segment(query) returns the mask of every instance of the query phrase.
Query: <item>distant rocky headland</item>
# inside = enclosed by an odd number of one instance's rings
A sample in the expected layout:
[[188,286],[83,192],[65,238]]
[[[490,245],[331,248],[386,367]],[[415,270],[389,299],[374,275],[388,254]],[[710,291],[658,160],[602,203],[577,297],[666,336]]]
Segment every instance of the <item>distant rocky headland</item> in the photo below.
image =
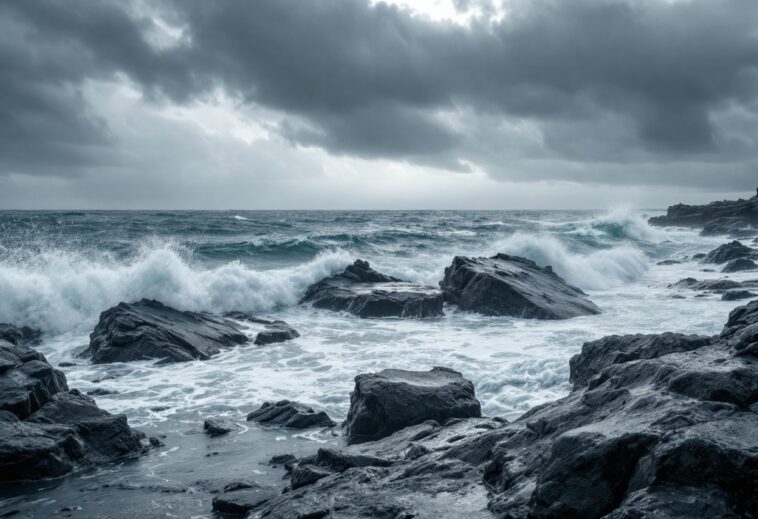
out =
[[718,235],[722,234],[737,237],[746,237],[753,236],[758,228],[758,195],[746,200],[742,199],[734,201],[717,201],[704,205],[694,205],[678,204],[669,207],[665,215],[656,216],[649,219],[650,225],[667,226],[680,226],[702,228],[702,235]]

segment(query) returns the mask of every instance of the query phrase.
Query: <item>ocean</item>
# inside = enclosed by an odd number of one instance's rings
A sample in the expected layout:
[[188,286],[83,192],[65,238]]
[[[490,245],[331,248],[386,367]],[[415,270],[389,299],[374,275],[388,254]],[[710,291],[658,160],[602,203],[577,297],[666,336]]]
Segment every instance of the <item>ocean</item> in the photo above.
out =
[[[162,211],[0,212],[0,321],[41,328],[45,335],[39,349],[54,366],[63,363],[69,386],[86,392],[99,387],[113,393],[96,397],[98,405],[111,412],[126,414],[131,424],[148,432],[166,434],[167,449],[131,464],[124,477],[190,484],[198,473],[190,451],[215,449],[223,454],[217,472],[243,473],[251,464],[229,445],[257,445],[256,464],[278,452],[314,451],[313,445],[338,441],[333,430],[290,433],[261,431],[250,437],[251,424],[237,436],[209,446],[202,433],[202,417],[219,415],[241,420],[266,400],[292,399],[323,409],[338,421],[345,418],[355,375],[390,368],[425,370],[435,366],[453,367],[473,382],[484,414],[513,419],[535,406],[568,394],[569,360],[586,341],[612,334],[673,332],[717,334],[731,309],[740,304],[667,287],[683,277],[714,278],[721,276],[688,259],[695,253],[705,252],[725,242],[723,237],[701,237],[693,230],[650,227],[645,220],[661,211],[620,210],[610,211]],[[367,319],[314,309],[297,304],[308,286],[361,257],[379,272],[436,286],[454,255],[489,256],[499,252],[527,257],[542,265],[551,265],[558,274],[582,289],[602,310],[602,314],[559,321],[541,321],[476,315],[445,307],[445,317],[419,320]],[[91,366],[78,357],[102,311],[118,303],[149,297],[180,309],[216,312],[239,310],[286,321],[302,334],[297,340],[263,347],[244,345],[227,350],[207,361],[158,366],[148,362]],[[206,502],[196,508],[178,498],[179,517],[210,513]],[[80,476],[71,476],[63,486],[69,490],[83,484]],[[655,263],[670,258],[683,260],[681,264],[660,266]],[[16,497],[0,505],[0,511],[20,504]],[[262,465],[255,470],[272,478],[280,478]],[[750,278],[747,273],[730,275],[735,279]],[[170,498],[156,494],[161,506]]]

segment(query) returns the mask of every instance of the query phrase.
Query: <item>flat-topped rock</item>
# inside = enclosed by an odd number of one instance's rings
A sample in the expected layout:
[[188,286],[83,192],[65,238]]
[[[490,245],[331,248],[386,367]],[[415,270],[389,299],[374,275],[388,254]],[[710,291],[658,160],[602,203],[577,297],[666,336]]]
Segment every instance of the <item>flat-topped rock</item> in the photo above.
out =
[[702,263],[707,264],[721,264],[726,263],[732,260],[743,258],[744,259],[750,259],[758,257],[758,251],[744,245],[740,242],[735,240],[729,243],[722,245],[711,251],[703,258]]
[[33,480],[63,475],[83,464],[99,464],[124,457],[142,454],[149,446],[144,434],[130,428],[124,415],[113,415],[97,407],[93,399],[75,390],[69,391],[64,374],[49,365],[43,355],[26,346],[13,344],[0,339],[0,481]]
[[193,360],[205,360],[218,353],[221,348],[247,343],[248,338],[233,321],[211,315],[177,310],[156,301],[144,299],[135,303],[122,303],[102,313],[99,322],[90,336],[90,343],[87,349],[82,353],[82,357],[91,359],[93,363],[126,362],[138,360],[157,359],[162,363],[181,362]]
[[270,402],[266,402],[257,410],[247,415],[247,420],[267,425],[277,426],[300,429],[315,427],[331,427],[337,424],[323,411],[316,411],[312,408],[306,405],[300,403],[287,400],[283,400],[274,403]]
[[600,314],[599,308],[578,288],[567,283],[548,266],[543,268],[527,258],[499,254],[490,258],[455,257],[451,265],[445,269],[444,279],[440,283],[446,301],[458,305],[461,309],[494,316],[508,316],[535,319],[565,319],[585,315]]
[[434,317],[443,315],[443,297],[440,291],[432,287],[404,281],[394,277],[388,276],[371,269],[367,261],[357,260],[341,273],[324,279],[309,287],[301,301],[318,308],[336,311],[345,311],[363,318],[396,317],[401,318],[417,318]]
[[729,279],[698,280],[694,278],[686,278],[668,286],[674,288],[709,291],[717,293],[721,293],[730,290],[738,289],[755,286],[757,284],[752,281],[741,282]]
[[475,395],[473,384],[457,372],[447,368],[436,367],[429,371],[410,371],[395,369],[387,369],[377,373],[358,375],[355,379],[355,387],[350,397],[350,407],[346,423],[346,433],[349,444],[375,440],[387,436],[400,429],[430,420],[443,422],[451,418],[481,417],[481,406]]

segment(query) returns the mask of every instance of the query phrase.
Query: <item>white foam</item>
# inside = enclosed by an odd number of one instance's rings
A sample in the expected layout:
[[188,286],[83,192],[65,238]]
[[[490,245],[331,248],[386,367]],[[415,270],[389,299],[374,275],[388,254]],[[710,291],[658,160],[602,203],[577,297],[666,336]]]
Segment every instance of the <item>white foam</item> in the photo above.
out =
[[8,259],[0,264],[0,322],[31,325],[52,332],[92,329],[102,311],[122,301],[132,301],[144,298],[153,298],[180,309],[221,312],[233,310],[260,311],[296,304],[308,285],[343,268],[352,259],[347,253],[338,251],[321,255],[312,261],[291,268],[259,271],[236,261],[210,268],[194,265],[187,253],[177,246],[150,244],[137,257],[129,261],[119,262],[106,256],[90,257],[85,254],[58,249],[41,252],[33,262],[28,257]]

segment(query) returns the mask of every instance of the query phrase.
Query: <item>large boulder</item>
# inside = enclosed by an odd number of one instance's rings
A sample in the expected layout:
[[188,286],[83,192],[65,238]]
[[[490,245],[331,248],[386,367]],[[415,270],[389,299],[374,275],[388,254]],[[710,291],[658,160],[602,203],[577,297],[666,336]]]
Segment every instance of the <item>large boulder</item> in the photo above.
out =
[[738,258],[729,261],[724,267],[721,272],[726,273],[731,273],[758,269],[758,265],[752,260],[747,258]]
[[710,264],[721,264],[729,262],[736,259],[748,259],[758,257],[758,251],[744,245],[740,242],[735,240],[729,243],[722,245],[708,253],[701,263]]
[[545,319],[563,319],[600,313],[598,307],[587,298],[585,292],[567,283],[549,267],[542,268],[529,259],[501,254],[488,258],[471,258],[459,256],[454,258],[452,264],[445,269],[444,279],[440,282],[446,301],[458,305],[461,309],[494,316],[510,316],[522,318]]
[[125,362],[158,358],[161,363],[181,362],[198,359],[205,360],[218,353],[220,348],[247,343],[248,338],[233,321],[205,314],[175,310],[157,301],[144,299],[135,303],[122,303],[103,312],[97,325],[90,336],[89,347],[82,353],[83,357],[91,359],[93,363]]
[[346,423],[347,443],[357,443],[380,439],[406,427],[418,424],[428,420],[443,422],[451,418],[481,417],[481,406],[475,395],[473,384],[457,372],[447,368],[437,367],[425,372],[387,369],[377,373],[358,375],[355,380],[355,387],[350,398],[350,407]]
[[27,326],[20,327],[6,323],[0,323],[0,339],[18,345],[35,345],[39,343],[41,335],[41,331]]
[[323,411],[316,411],[312,408],[306,405],[300,403],[287,400],[283,400],[274,403],[270,402],[266,402],[258,409],[252,412],[247,415],[247,420],[267,425],[277,426],[300,429],[315,427],[331,427],[337,424]]
[[322,280],[308,288],[300,303],[309,303],[316,308],[348,312],[363,318],[395,317],[404,318],[417,318],[434,317],[443,315],[443,297],[440,291],[424,285],[406,282],[394,277],[385,275],[372,269],[367,261],[357,260],[346,268],[343,272]]
[[97,464],[145,452],[148,444],[143,434],[130,428],[124,415],[113,415],[97,407],[93,399],[75,390],[69,391],[63,373],[51,367],[42,355],[26,346],[12,344],[0,339],[0,481],[32,480],[63,475],[83,464]]

